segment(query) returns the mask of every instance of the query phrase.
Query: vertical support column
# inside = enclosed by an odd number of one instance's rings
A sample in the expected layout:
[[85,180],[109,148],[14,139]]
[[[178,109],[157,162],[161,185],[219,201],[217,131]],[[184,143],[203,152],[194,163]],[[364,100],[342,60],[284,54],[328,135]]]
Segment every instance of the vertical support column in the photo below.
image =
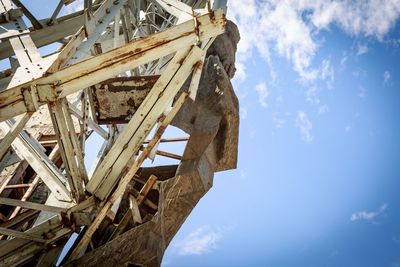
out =
[[87,181],[87,175],[83,160],[83,156],[75,130],[74,124],[70,115],[67,101],[64,97],[63,99],[53,102],[48,105],[50,114],[60,149],[60,151],[73,197],[79,202],[85,199],[85,195],[83,187],[83,181]]

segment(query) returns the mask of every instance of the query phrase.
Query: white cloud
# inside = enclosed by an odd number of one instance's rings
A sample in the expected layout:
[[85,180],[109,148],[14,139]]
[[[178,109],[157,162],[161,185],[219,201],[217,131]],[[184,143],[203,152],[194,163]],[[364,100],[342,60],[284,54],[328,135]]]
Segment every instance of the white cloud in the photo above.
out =
[[240,82],[244,81],[246,78],[245,65],[241,62],[236,62],[235,64],[236,70],[235,75],[234,77],[235,81]]
[[299,130],[302,138],[305,142],[310,143],[312,142],[314,138],[311,132],[312,130],[312,123],[308,118],[307,114],[302,111],[299,111],[297,117],[296,122],[296,126]]
[[177,242],[174,247],[178,250],[178,254],[183,255],[201,255],[205,253],[209,252],[217,248],[217,243],[222,237],[221,232],[212,231],[206,226],[202,226],[193,231],[182,240]]
[[388,85],[389,84],[390,84],[391,79],[391,75],[389,71],[385,71],[383,75],[383,78],[384,84]]
[[380,206],[378,210],[370,212],[366,211],[361,211],[353,213],[350,218],[351,221],[363,220],[368,221],[372,221],[383,213],[387,208],[388,207],[387,204],[384,204]]
[[[362,1],[346,0],[266,0],[260,1],[252,0],[228,1],[228,18],[233,19],[238,25],[242,38],[238,47],[238,63],[243,62],[250,57],[254,50],[258,51],[267,63],[271,65],[271,55],[273,51],[290,61],[294,69],[298,74],[301,80],[312,81],[318,78],[318,68],[312,68],[312,62],[318,50],[318,34],[323,30],[328,30],[331,25],[336,25],[348,35],[356,37],[371,37],[381,41],[388,32],[395,24],[400,15],[400,0],[366,0]],[[365,53],[368,47],[360,46],[359,53]]]
[[332,84],[334,80],[334,69],[332,65],[331,64],[330,59],[324,59],[322,62],[320,69],[320,76],[321,80],[326,81],[327,85],[328,88],[331,89],[333,87]]
[[346,124],[345,131],[347,133],[351,132],[352,128],[350,124],[348,124],[347,126]]
[[348,56],[346,52],[344,52],[342,57],[340,61],[340,65],[342,68],[345,67],[346,63],[348,59]]
[[306,101],[311,103],[312,104],[318,105],[320,102],[320,100],[317,93],[318,93],[318,88],[315,86],[311,86],[306,92]]
[[356,55],[359,56],[367,53],[369,49],[367,44],[360,44],[357,46],[357,50]]
[[269,93],[267,89],[266,85],[263,81],[262,83],[257,84],[255,90],[257,91],[258,95],[258,100],[261,105],[265,108],[267,107],[267,99],[269,95]]

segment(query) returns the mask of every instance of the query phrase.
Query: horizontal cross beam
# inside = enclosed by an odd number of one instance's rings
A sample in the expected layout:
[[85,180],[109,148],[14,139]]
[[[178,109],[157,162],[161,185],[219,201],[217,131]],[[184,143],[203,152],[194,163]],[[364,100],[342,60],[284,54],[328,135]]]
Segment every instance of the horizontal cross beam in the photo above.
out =
[[125,71],[133,69],[151,61],[169,55],[190,45],[213,37],[224,32],[225,24],[225,17],[222,11],[215,11],[214,14],[207,14],[196,18],[196,23],[192,20],[175,26],[102,54],[93,57],[84,61],[26,83],[0,92],[0,122],[28,111],[26,106],[31,106],[31,103],[25,103],[23,92],[32,85],[33,89],[28,91],[32,95],[32,99],[39,98],[39,105],[61,98],[102,81],[113,77]]

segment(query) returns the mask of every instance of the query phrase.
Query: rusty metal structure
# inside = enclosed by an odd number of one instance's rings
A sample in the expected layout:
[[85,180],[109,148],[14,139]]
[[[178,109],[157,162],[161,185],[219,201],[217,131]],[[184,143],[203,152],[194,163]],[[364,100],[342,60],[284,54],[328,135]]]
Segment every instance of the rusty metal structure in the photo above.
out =
[[[212,185],[214,172],[236,169],[239,125],[238,102],[230,81],[234,74],[236,46],[240,38],[236,25],[225,18],[226,0],[84,0],[83,9],[60,17],[60,11],[75,0],[61,0],[47,19],[38,19],[21,0],[0,0],[0,60],[8,60],[11,67],[0,73],[0,266],[159,266],[166,248],[196,204]],[[88,167],[85,160],[93,149],[84,144],[94,136],[104,140],[93,165]],[[183,155],[161,150],[160,145],[175,142],[184,144]],[[181,129],[186,135],[167,139],[162,136],[169,126]],[[159,157],[168,158],[173,164],[161,165],[144,163]],[[51,51],[45,55],[38,50],[45,46]]]

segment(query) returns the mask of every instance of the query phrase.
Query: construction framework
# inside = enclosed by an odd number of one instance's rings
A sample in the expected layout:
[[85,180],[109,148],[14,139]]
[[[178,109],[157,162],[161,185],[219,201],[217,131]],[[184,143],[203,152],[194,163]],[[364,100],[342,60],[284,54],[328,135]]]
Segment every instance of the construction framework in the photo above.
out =
[[[10,68],[0,72],[0,234],[0,266],[109,266],[159,266],[164,252],[173,237],[197,203],[212,185],[214,172],[236,168],[238,133],[238,103],[230,81],[235,72],[234,59],[239,35],[236,26],[225,18],[226,1],[186,0],[84,0],[83,9],[60,17],[64,6],[71,4],[75,0],[60,0],[49,18],[39,19],[19,0],[0,0],[0,60],[9,60]],[[90,170],[86,167],[88,155],[93,153],[85,144],[93,135],[105,140]],[[182,155],[161,150],[160,143],[182,142],[185,147]],[[185,137],[161,138],[170,124],[186,132]],[[168,165],[143,165],[145,160],[164,156],[177,164]]]

